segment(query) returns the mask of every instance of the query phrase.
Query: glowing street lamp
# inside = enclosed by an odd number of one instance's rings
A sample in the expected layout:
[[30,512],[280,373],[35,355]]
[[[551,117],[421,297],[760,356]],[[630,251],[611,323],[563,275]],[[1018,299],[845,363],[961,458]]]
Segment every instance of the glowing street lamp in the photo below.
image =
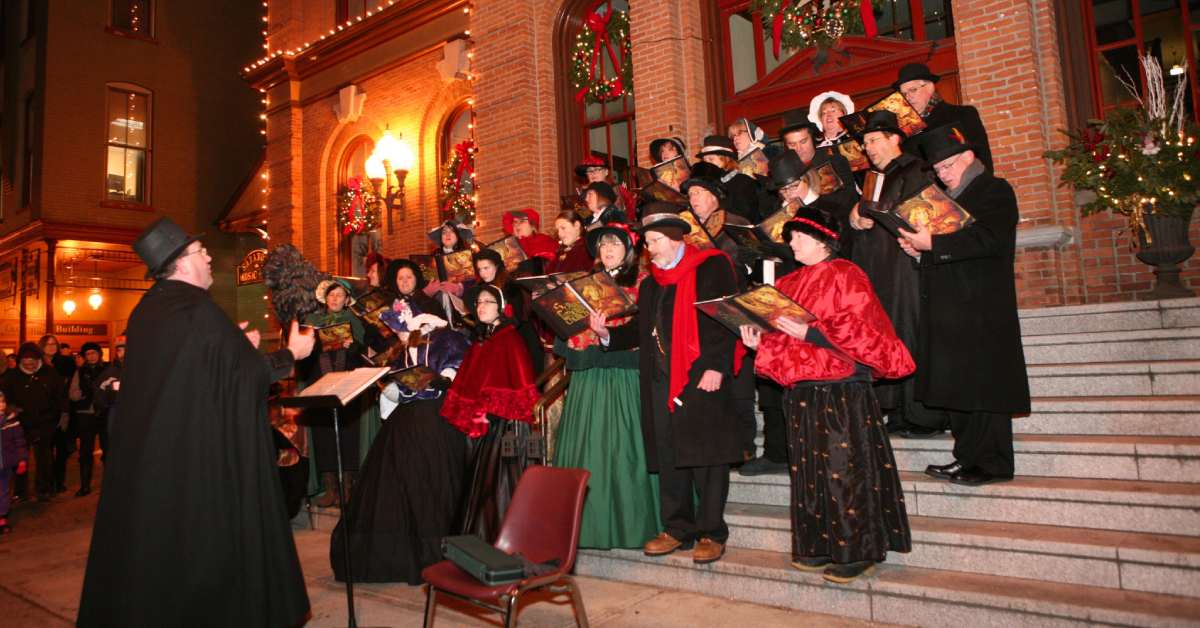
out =
[[[414,151],[402,137],[394,137],[389,130],[385,130],[384,134],[376,144],[365,165],[367,175],[376,191],[383,196],[386,212],[387,234],[392,234],[394,230],[392,207],[399,207],[403,220],[405,201],[405,180],[408,173],[415,167],[416,159]],[[395,185],[392,184],[395,176]]]

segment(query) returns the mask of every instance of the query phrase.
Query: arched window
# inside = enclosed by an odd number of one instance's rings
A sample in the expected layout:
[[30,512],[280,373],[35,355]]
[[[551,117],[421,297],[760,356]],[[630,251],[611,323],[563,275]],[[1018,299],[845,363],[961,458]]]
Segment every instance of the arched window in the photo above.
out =
[[[559,30],[557,58],[560,89],[560,126],[564,151],[560,176],[563,191],[573,190],[573,168],[586,156],[593,156],[606,161],[618,181],[625,181],[636,162],[635,120],[633,86],[627,85],[626,95],[601,103],[578,102],[576,89],[571,83],[571,55],[575,48],[576,38],[585,28],[586,17],[593,13],[607,16],[613,11],[619,11],[628,16],[629,4],[627,0],[569,0],[565,3]],[[607,80],[617,76],[617,71],[607,53],[597,56],[597,72],[601,78]]]
[[[361,181],[367,182],[366,161],[374,149],[374,142],[368,136],[361,136],[352,140],[345,149],[337,167],[337,183],[333,208],[335,220],[342,201],[342,194],[352,178],[359,177]],[[369,251],[379,248],[377,243],[373,244],[372,239],[378,240],[378,233],[357,235],[344,235],[338,228],[338,273],[346,275],[365,276],[364,258]]]
[[475,221],[474,204],[474,131],[475,117],[471,102],[467,100],[455,107],[447,117],[439,135],[439,162],[443,168],[455,168],[454,172],[443,171],[439,178],[438,199],[438,220],[459,219],[469,222]]

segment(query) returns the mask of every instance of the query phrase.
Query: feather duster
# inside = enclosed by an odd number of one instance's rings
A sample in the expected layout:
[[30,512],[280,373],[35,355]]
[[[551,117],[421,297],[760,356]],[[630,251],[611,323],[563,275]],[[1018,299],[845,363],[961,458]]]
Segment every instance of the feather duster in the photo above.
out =
[[325,309],[315,297],[315,289],[322,280],[329,279],[330,275],[319,270],[310,262],[292,244],[283,244],[270,251],[264,261],[263,270],[264,283],[270,294],[270,298],[278,321],[285,327],[293,320],[302,321],[306,315]]

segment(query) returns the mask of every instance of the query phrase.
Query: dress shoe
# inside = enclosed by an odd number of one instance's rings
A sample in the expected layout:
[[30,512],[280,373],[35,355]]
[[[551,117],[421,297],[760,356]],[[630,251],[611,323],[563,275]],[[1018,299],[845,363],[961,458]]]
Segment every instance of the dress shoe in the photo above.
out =
[[794,557],[790,565],[801,571],[814,572],[823,570],[832,563],[831,557],[822,557],[803,556],[799,557]]
[[91,492],[91,488],[88,486],[82,486],[75,494],[76,497],[83,497],[89,495]]
[[841,564],[833,564],[826,568],[823,574],[823,578],[827,581],[840,584],[848,583],[856,579],[861,576],[868,575],[873,572],[875,563],[872,561],[862,561],[858,562]]
[[54,488],[54,493],[57,494],[65,492],[67,489],[65,483],[57,483]]
[[777,473],[785,473],[788,467],[786,462],[774,462],[765,457],[759,457],[745,463],[739,468],[738,473],[743,476],[754,476]]
[[963,465],[957,461],[944,465],[928,465],[925,471],[925,475],[940,479],[949,479],[955,474],[963,470]]
[[717,542],[710,538],[704,537],[696,545],[693,551],[693,561],[697,564],[706,564],[714,562],[718,560],[723,556],[725,549],[724,544]]
[[685,542],[677,539],[666,532],[663,532],[654,538],[646,542],[643,547],[644,554],[648,556],[661,556],[669,554],[679,549],[689,549],[691,546],[691,542]]
[[1012,476],[1003,476],[991,474],[976,465],[975,467],[964,469],[957,472],[950,476],[949,481],[954,484],[970,486],[979,486],[992,483],[1003,482],[1013,480]]

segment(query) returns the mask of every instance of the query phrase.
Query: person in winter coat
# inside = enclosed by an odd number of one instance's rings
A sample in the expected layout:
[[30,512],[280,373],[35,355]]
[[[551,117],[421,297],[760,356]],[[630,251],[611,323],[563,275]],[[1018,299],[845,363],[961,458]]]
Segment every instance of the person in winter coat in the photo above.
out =
[[7,518],[10,506],[10,501],[8,489],[11,475],[25,475],[27,468],[28,452],[23,430],[14,413],[8,409],[4,396],[0,392],[0,535],[8,534],[11,530]]

